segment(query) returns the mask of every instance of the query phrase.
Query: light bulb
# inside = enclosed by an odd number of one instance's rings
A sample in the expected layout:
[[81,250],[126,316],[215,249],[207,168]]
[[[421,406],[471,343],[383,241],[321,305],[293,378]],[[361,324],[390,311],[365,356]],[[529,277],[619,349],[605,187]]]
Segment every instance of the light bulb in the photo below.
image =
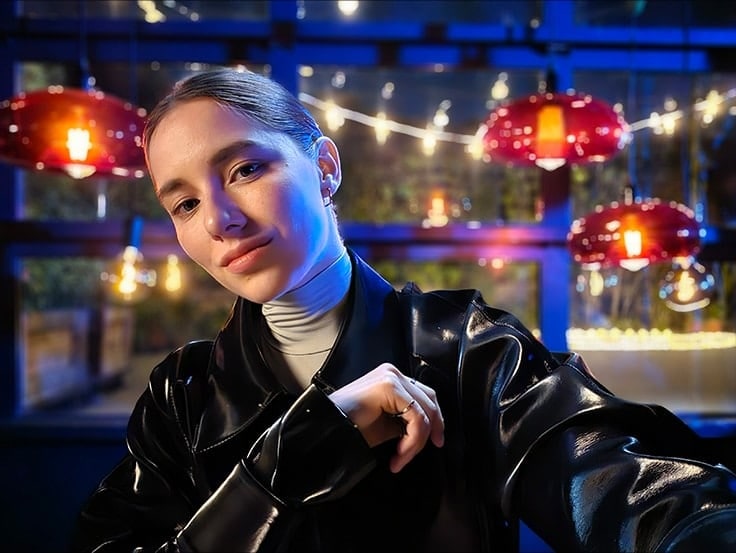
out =
[[70,128],[67,132],[67,140],[66,145],[68,149],[70,160],[77,161],[87,161],[88,153],[92,146],[90,140],[90,134],[88,130],[79,128]]
[[377,113],[376,117],[375,130],[376,137],[377,143],[381,145],[385,144],[390,133],[387,121],[385,112],[382,111]]
[[178,257],[172,253],[167,256],[166,272],[165,275],[164,286],[167,291],[171,293],[176,293],[182,288],[182,280],[181,269]]
[[427,213],[427,217],[423,222],[423,227],[427,228],[430,227],[441,227],[447,225],[449,219],[446,208],[446,202],[444,196],[440,194],[434,194],[431,199],[431,206]]
[[642,235],[640,231],[636,230],[626,230],[623,234],[625,250],[628,257],[636,257],[642,255]]
[[157,276],[155,271],[144,266],[142,253],[134,246],[128,245],[114,261],[109,269],[101,272],[100,279],[105,283],[109,297],[114,301],[120,301],[124,303],[135,303],[145,298],[150,290],[156,285]]
[[667,307],[677,312],[689,312],[704,308],[709,304],[715,291],[715,278],[707,271],[704,266],[692,259],[688,259],[684,262],[676,262],[666,274],[660,286],[659,295]]

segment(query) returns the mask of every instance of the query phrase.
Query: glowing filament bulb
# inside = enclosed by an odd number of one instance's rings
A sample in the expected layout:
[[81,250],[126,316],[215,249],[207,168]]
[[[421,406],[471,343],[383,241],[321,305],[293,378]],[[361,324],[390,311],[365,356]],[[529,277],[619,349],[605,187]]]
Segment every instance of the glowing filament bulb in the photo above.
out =
[[537,121],[538,126],[537,137],[537,156],[541,158],[564,158],[564,150],[566,142],[566,134],[565,125],[562,108],[558,105],[545,105],[539,111]]
[[605,283],[603,277],[598,270],[592,270],[590,274],[589,281],[589,288],[591,296],[596,297],[601,295],[604,289]]
[[642,236],[640,231],[636,230],[628,230],[624,232],[624,244],[627,257],[636,257],[642,255]]
[[426,222],[429,226],[436,227],[441,227],[447,225],[449,218],[446,211],[446,203],[444,197],[438,193],[431,198],[431,208],[428,210]]
[[137,248],[133,246],[127,246],[123,253],[123,263],[121,269],[120,280],[118,284],[118,290],[127,300],[137,290],[137,279],[138,269],[136,265],[139,258],[139,252]]
[[89,131],[85,129],[77,128],[70,128],[67,133],[67,140],[66,145],[69,152],[70,159],[74,161],[86,161],[91,146]]
[[432,132],[428,130],[425,134],[422,140],[422,150],[425,156],[429,157],[433,155],[435,151],[437,140],[435,136]]
[[337,4],[338,4],[338,8],[344,15],[348,16],[352,16],[357,10],[359,6],[359,0],[339,0]]
[[326,102],[327,106],[325,112],[325,116],[327,123],[328,128],[332,131],[336,131],[344,125],[345,119],[341,108],[332,101]]
[[378,144],[383,145],[385,144],[390,133],[388,126],[386,117],[386,113],[381,111],[377,113],[376,118],[375,129],[376,139]]
[[683,270],[680,275],[677,285],[677,299],[682,302],[687,302],[692,300],[697,291],[697,286],[696,281],[687,270]]
[[173,254],[168,254],[167,259],[166,276],[164,285],[166,290],[169,292],[175,292],[181,289],[182,284],[181,277],[181,269],[179,265],[179,260],[177,256]]

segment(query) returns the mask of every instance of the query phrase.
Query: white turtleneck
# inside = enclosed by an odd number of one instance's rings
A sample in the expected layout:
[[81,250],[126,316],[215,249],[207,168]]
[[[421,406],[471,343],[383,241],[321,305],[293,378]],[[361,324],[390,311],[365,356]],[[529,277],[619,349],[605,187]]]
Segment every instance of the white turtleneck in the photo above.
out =
[[301,286],[262,306],[262,311],[270,332],[264,342],[263,353],[266,361],[278,379],[292,392],[299,393],[308,386],[314,373],[321,367],[334,343],[339,329],[343,306],[350,286],[352,266],[347,251],[343,248],[342,253],[332,264]]

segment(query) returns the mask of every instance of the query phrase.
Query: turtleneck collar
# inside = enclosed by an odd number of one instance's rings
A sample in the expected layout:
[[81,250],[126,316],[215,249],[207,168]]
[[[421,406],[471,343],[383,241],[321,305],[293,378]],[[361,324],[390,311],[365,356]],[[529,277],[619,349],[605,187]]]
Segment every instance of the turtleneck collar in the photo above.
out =
[[274,341],[270,344],[282,353],[293,354],[302,354],[328,350],[334,342],[338,326],[339,317],[335,310],[345,298],[350,288],[352,266],[346,249],[343,247],[342,252],[334,262],[303,285],[262,306],[262,312],[270,330]]

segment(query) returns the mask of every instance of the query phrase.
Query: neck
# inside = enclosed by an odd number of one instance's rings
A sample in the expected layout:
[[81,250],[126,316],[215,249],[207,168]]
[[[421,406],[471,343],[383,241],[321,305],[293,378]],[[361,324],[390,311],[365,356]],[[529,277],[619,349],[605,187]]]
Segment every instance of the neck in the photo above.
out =
[[273,346],[285,353],[295,353],[300,354],[326,350],[332,345],[336,336],[339,318],[334,314],[330,315],[346,296],[350,286],[352,268],[350,259],[344,246],[341,252],[331,264],[304,284],[263,305],[262,311],[275,342]]

